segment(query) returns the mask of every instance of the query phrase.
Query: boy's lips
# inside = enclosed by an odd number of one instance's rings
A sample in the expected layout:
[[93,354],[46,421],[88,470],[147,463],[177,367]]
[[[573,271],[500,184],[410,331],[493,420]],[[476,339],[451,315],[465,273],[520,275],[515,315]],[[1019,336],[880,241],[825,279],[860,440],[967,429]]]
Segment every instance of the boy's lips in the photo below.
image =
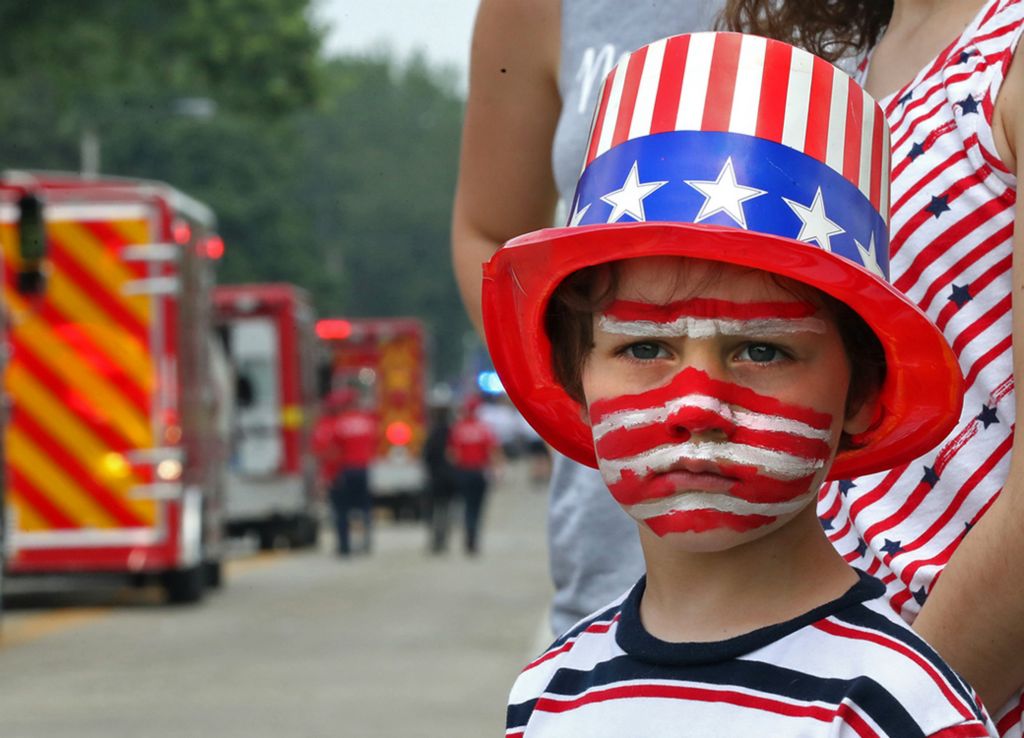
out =
[[[732,476],[725,474],[717,464],[708,461],[684,459],[674,465],[666,471],[656,474],[652,482],[656,480],[671,484],[676,493],[691,491],[704,491],[727,492],[732,490],[740,480]],[[657,484],[660,488],[664,484]]]

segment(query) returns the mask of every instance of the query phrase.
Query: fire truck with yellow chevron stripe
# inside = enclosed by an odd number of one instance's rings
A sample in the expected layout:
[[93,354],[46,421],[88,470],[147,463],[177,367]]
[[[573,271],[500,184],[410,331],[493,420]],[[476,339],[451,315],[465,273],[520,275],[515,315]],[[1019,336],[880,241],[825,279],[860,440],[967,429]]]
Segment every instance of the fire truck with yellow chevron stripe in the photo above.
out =
[[0,175],[0,233],[4,262],[4,306],[8,323],[9,354],[4,378],[11,409],[6,433],[5,508],[7,575],[88,572],[121,572],[160,579],[171,602],[200,600],[206,587],[220,583],[222,540],[221,516],[226,422],[221,416],[224,394],[232,389],[210,324],[214,266],[223,249],[210,208],[167,185],[156,182],[47,173],[7,172]]
[[418,517],[422,511],[427,480],[426,470],[421,455],[426,436],[426,387],[428,383],[428,335],[422,321],[413,317],[377,317],[373,318],[327,318],[317,321],[316,332],[321,342],[325,389],[352,388],[370,410],[376,413],[380,421],[376,456],[369,467],[368,482],[375,504],[391,508],[396,517]]

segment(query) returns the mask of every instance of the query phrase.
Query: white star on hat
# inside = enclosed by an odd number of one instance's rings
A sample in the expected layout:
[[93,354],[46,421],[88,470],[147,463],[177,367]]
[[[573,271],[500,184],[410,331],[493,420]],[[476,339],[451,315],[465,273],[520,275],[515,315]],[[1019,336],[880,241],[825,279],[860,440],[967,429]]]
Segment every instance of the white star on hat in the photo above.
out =
[[607,220],[607,224],[616,222],[626,213],[639,222],[645,221],[643,202],[645,198],[664,185],[669,183],[665,181],[640,183],[638,173],[636,160],[631,169],[622,187],[603,196],[601,200],[613,206],[612,211]]
[[868,248],[866,248],[854,238],[854,242],[860,254],[865,267],[870,271],[885,280],[885,275],[877,261],[875,235],[872,231]]
[[791,209],[803,222],[797,240],[807,242],[816,241],[819,246],[825,250],[831,252],[830,236],[845,233],[845,230],[826,216],[824,203],[820,186],[812,202],[809,207],[783,197],[783,199]]
[[589,203],[581,209],[579,209],[579,199],[578,196],[573,205],[573,211],[569,222],[569,226],[574,227],[578,226],[589,209],[591,205]]
[[744,201],[766,194],[766,191],[737,184],[732,161],[729,156],[715,181],[700,181],[688,180],[684,182],[705,195],[705,201],[693,222],[699,222],[719,212],[724,212],[743,228],[747,228],[745,216],[742,206]]

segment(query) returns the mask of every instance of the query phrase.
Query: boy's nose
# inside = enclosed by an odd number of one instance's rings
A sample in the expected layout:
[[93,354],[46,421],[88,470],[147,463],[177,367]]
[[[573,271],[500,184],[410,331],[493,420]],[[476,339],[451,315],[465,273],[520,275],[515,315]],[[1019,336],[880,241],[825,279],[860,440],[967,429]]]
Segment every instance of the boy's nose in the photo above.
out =
[[736,429],[735,419],[730,406],[726,403],[713,399],[711,403],[705,402],[708,398],[704,396],[701,406],[685,405],[670,413],[666,420],[670,434],[674,437],[684,439],[694,436],[702,436],[714,440],[729,440]]

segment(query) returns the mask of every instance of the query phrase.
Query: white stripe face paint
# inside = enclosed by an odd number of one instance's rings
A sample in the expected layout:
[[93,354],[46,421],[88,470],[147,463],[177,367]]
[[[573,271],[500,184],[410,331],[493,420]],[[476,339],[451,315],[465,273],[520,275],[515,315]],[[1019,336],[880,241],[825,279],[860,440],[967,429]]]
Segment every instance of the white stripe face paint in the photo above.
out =
[[745,336],[752,338],[764,338],[776,335],[807,332],[824,333],[825,323],[820,318],[740,320],[682,317],[667,323],[641,320],[623,321],[605,314],[599,318],[599,327],[606,332],[639,338],[672,337],[708,338],[718,335]]

